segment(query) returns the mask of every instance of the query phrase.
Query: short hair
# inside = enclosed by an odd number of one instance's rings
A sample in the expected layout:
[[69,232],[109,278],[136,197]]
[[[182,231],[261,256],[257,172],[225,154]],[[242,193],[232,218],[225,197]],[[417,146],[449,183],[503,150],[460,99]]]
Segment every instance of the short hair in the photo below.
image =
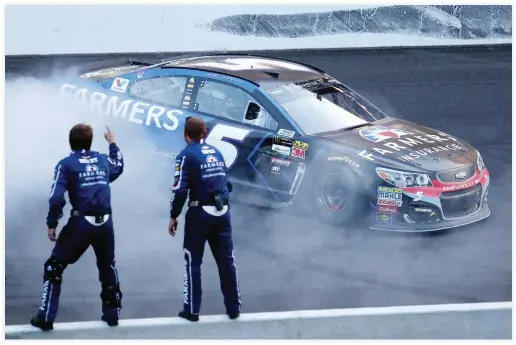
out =
[[186,119],[185,128],[185,133],[193,140],[198,140],[203,139],[207,131],[205,122],[202,118],[198,117],[189,117]]
[[72,150],[90,150],[92,142],[93,136],[93,130],[90,125],[82,124],[78,124],[73,126],[69,133],[69,143]]

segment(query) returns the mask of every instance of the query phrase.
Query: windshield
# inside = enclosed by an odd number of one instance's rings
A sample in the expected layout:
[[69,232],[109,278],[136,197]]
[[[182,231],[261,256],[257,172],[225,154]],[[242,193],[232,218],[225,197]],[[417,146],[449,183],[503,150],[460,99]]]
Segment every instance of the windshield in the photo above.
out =
[[336,88],[326,89],[324,95],[318,97],[317,93],[308,90],[296,84],[289,84],[271,88],[266,91],[280,104],[302,131],[309,135],[317,133],[333,131],[368,124],[367,118],[373,121],[384,116],[373,116],[364,105],[360,103],[355,94]]

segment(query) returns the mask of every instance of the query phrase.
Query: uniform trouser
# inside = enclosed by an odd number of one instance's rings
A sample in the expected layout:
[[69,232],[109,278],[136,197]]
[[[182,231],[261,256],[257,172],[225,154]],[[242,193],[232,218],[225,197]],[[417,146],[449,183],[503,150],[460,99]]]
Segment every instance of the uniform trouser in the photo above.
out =
[[42,302],[38,312],[38,319],[47,322],[54,322],[58,310],[63,272],[69,264],[75,263],[91,245],[95,253],[101,286],[102,313],[105,317],[118,319],[120,314],[122,294],[120,288],[117,270],[115,266],[115,257],[114,253],[115,247],[113,223],[111,216],[104,223],[92,225],[94,217],[72,216],[60,232],[50,258],[46,262],[44,266]]
[[199,314],[200,310],[202,297],[201,278],[201,267],[205,245],[207,240],[218,267],[221,289],[224,296],[224,302],[227,314],[233,314],[239,312],[241,304],[232,238],[231,222],[229,210],[223,215],[217,216],[210,215],[201,207],[190,207],[186,215],[185,223],[184,244],[185,271],[184,274],[184,311],[191,314]]

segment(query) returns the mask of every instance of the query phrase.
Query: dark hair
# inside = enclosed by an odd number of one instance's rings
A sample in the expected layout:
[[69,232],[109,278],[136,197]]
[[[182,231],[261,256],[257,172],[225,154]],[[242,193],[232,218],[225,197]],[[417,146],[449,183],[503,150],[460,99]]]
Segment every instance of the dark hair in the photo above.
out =
[[206,125],[203,119],[199,117],[188,117],[185,124],[185,133],[193,140],[198,140],[203,139],[206,133]]
[[78,124],[73,126],[69,133],[69,140],[70,146],[72,150],[90,150],[92,142],[93,136],[93,129],[89,125],[83,124]]

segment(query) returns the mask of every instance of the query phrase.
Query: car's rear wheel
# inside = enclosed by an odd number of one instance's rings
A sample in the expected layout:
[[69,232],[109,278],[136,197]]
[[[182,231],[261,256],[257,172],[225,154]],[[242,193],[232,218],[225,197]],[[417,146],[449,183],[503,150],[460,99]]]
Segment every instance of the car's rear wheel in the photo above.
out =
[[367,204],[360,184],[359,177],[356,172],[340,165],[334,165],[321,170],[314,179],[311,187],[312,191],[312,206],[318,218],[324,223],[331,224],[353,225],[363,219]]

